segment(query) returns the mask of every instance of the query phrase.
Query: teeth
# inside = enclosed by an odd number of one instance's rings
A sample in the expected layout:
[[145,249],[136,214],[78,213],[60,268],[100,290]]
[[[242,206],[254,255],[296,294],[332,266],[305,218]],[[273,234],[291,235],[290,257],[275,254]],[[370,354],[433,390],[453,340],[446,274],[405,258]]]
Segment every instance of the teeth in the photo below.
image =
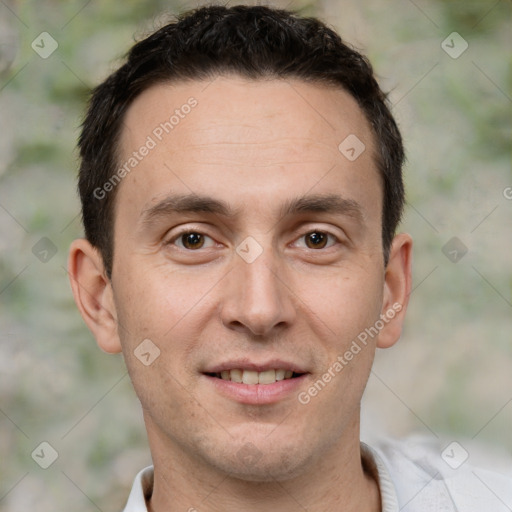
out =
[[234,369],[232,370],[225,370],[216,375],[222,379],[230,381],[252,385],[257,384],[272,384],[278,381],[291,378],[294,371],[282,369],[272,369],[260,372],[249,370]]
[[259,380],[258,373],[259,372],[253,371],[244,370],[242,376],[242,382],[245,384],[258,384]]
[[259,383],[262,384],[270,384],[276,382],[275,374],[275,370],[271,369],[271,370],[264,371],[259,373]]
[[275,377],[276,381],[283,380],[285,377],[286,370],[282,369],[277,369],[279,370],[275,370]]
[[230,373],[230,380],[234,381],[232,382],[242,383],[243,381],[243,371],[239,369],[235,369],[233,370],[225,372],[229,375]]

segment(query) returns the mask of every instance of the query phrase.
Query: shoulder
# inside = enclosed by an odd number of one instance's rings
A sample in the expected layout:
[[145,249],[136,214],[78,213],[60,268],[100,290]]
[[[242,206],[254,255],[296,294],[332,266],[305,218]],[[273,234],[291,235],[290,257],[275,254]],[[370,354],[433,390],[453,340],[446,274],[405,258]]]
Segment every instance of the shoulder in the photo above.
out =
[[445,512],[463,510],[467,512],[479,512],[486,510],[496,512],[510,512],[512,508],[512,459],[508,456],[498,455],[470,442],[443,441],[414,436],[403,440],[387,440],[374,443],[371,448],[379,467],[379,474],[386,473],[393,485],[398,503],[401,512]]

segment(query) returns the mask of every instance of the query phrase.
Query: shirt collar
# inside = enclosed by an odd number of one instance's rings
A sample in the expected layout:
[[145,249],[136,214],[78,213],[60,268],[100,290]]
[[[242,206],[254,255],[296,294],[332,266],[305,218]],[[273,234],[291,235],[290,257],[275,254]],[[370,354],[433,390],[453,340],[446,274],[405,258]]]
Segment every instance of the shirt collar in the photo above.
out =
[[361,453],[363,465],[366,471],[368,471],[377,482],[379,487],[381,499],[381,512],[399,512],[399,505],[395,487],[387,468],[382,459],[376,451],[366,444],[361,441]]
[[[380,490],[382,506],[382,512],[399,512],[399,508],[395,488],[388,471],[383,461],[377,452],[364,443],[361,443],[361,453],[363,465],[366,471],[368,471],[377,482]],[[149,466],[142,470],[136,475],[133,486],[126,505],[123,512],[147,512],[147,507],[146,502],[151,496],[153,487],[154,473],[153,466]]]
[[146,502],[151,496],[153,488],[154,472],[153,466],[149,466],[140,471],[136,476],[126,505],[123,512],[147,512],[147,507]]

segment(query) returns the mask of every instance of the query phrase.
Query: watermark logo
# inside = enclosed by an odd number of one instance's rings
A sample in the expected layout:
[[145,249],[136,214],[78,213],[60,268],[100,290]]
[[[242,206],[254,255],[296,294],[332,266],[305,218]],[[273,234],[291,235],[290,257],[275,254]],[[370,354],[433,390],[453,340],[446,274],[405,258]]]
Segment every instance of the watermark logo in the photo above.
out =
[[46,263],[52,259],[58,251],[58,250],[54,243],[50,239],[46,237],[42,237],[32,248],[32,252],[42,263]]
[[263,252],[263,248],[253,237],[249,236],[242,241],[236,248],[236,252],[245,262],[250,264],[256,260]]
[[145,339],[138,345],[134,351],[134,355],[146,366],[150,366],[160,355],[160,350],[157,345],[153,343],[150,339]]
[[253,444],[249,442],[247,442],[239,449],[237,453],[237,457],[244,465],[249,467],[252,466],[258,462],[262,455],[261,451]]
[[441,48],[453,59],[457,59],[468,49],[469,45],[465,39],[457,32],[452,32],[447,38],[443,40],[441,44]]
[[469,454],[465,448],[457,442],[455,440],[445,448],[441,454],[442,459],[453,469],[457,469],[465,463],[469,457]]
[[338,148],[342,155],[350,161],[353,162],[365,151],[366,147],[364,143],[354,134],[350,134],[339,144]]
[[43,59],[46,59],[51,56],[58,47],[58,42],[47,32],[42,32],[32,41],[31,46],[34,51]]
[[457,237],[452,237],[442,248],[443,254],[453,263],[457,263],[467,254],[468,250],[467,246]]
[[37,446],[33,451],[31,455],[32,459],[43,469],[47,469],[57,460],[58,456],[58,452],[48,442],[44,441]]

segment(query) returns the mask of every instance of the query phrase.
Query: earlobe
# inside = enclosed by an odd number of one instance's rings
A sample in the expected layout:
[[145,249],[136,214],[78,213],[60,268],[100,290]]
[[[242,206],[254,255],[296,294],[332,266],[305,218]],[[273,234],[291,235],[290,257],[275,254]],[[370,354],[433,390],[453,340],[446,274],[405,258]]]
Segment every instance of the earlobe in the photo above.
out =
[[412,239],[407,233],[402,233],[394,237],[390,250],[390,254],[388,264],[385,271],[385,276],[383,300],[381,315],[385,323],[384,328],[380,331],[377,344],[378,348],[388,348],[394,345],[400,337],[411,290],[412,276]]
[[107,353],[119,353],[121,349],[117,326],[117,318],[111,283],[106,274],[100,252],[85,239],[78,239],[73,241],[70,247],[68,262],[68,271],[72,290],[75,302],[85,322],[93,334],[100,348]]

